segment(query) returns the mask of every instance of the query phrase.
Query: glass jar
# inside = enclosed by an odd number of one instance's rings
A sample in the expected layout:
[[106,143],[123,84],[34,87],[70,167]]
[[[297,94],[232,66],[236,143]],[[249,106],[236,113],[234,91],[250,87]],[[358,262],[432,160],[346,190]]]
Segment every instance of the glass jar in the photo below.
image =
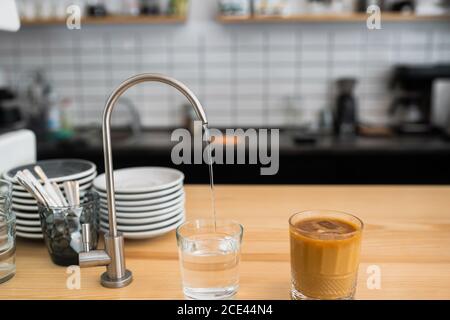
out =
[[98,194],[92,191],[85,194],[80,205],[76,206],[60,207],[48,207],[38,204],[39,214],[41,222],[41,227],[45,242],[51,258],[54,263],[61,266],[78,265],[78,255],[82,250],[83,246],[82,241],[82,224],[90,224],[90,228],[91,250],[96,250],[98,239],[98,222],[100,203]]
[[15,250],[16,246],[15,235],[15,217],[11,210],[12,188],[12,184],[9,182],[4,180],[0,180],[0,283],[6,282],[14,276],[16,271],[15,260]]

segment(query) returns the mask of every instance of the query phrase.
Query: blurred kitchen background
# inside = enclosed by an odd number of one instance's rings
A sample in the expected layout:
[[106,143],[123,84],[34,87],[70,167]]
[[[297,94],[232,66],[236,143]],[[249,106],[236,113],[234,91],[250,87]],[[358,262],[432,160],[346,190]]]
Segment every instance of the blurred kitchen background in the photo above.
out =
[[[206,110],[212,128],[280,128],[280,170],[276,176],[259,176],[259,165],[215,165],[216,183],[411,184],[449,184],[450,177],[450,1],[340,0],[158,0],[88,1],[17,0],[23,25],[18,33],[0,32],[0,127],[2,132],[20,128],[31,128],[37,135],[37,159],[60,158],[82,158],[94,161],[102,172],[101,120],[106,98],[121,81],[137,73],[152,72],[167,74],[184,82],[196,93]],[[173,166],[170,159],[172,129],[179,127],[189,127],[193,116],[183,96],[167,86],[153,83],[141,85],[128,91],[113,115],[115,168],[143,165]],[[183,165],[187,183],[208,183],[209,177],[205,166]],[[69,30],[66,24],[66,7],[76,3],[82,10],[81,30]],[[366,9],[373,3],[381,8],[381,29],[369,30]]]

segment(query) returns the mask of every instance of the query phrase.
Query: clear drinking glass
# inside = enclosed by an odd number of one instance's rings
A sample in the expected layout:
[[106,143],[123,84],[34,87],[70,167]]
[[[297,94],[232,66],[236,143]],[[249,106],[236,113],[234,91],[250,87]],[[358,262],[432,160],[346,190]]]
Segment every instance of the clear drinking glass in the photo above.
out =
[[221,220],[206,219],[188,221],[178,227],[176,232],[179,251],[183,290],[187,299],[204,299],[209,300],[230,299],[237,293],[239,286],[239,272],[240,252],[243,233],[243,228],[240,224],[233,221]]
[[296,213],[290,219],[291,277],[291,299],[353,299],[356,287],[363,223],[359,218],[349,214],[335,211],[319,210]]
[[9,182],[4,180],[0,180],[0,283],[6,282],[14,276],[16,271],[15,260],[15,250],[16,246],[15,239],[15,217],[11,210],[12,188],[12,184]]

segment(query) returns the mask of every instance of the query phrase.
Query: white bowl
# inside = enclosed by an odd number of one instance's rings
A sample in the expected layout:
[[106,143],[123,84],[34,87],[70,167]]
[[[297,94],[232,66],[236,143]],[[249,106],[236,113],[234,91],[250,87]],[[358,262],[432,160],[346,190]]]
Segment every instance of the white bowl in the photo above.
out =
[[[179,189],[179,190],[171,194],[161,197],[154,198],[146,200],[134,201],[115,201],[116,206],[123,207],[143,207],[161,203],[167,202],[180,196],[184,194],[184,189]],[[100,199],[101,205],[102,203],[105,207],[107,204],[107,199],[102,197]]]
[[[176,216],[184,212],[185,211],[181,208],[180,208],[166,214],[154,216],[155,217],[141,218],[116,218],[119,225],[149,225],[153,223],[164,221]],[[101,214],[101,218],[103,222],[108,222],[108,215],[106,214]]]
[[[180,220],[173,224],[163,228],[155,230],[152,230],[140,232],[122,232],[123,236],[128,239],[144,239],[157,237],[165,234],[170,232],[174,230],[185,221],[185,217],[183,216]],[[102,233],[103,232],[108,232],[107,229],[101,228]]]
[[14,168],[4,173],[4,179],[14,182],[14,177],[18,170],[28,169],[39,179],[34,172],[34,166],[39,165],[52,181],[58,182],[81,179],[90,175],[96,171],[96,165],[89,161],[78,159],[54,159],[50,160],[43,160],[36,163]]
[[[146,200],[170,194],[178,190],[183,187],[183,183],[180,183],[176,185],[167,189],[156,191],[144,193],[128,194],[123,194],[116,191],[115,194],[115,198],[116,200],[125,201],[135,201]],[[99,193],[99,194],[102,198],[106,198],[108,194],[104,191],[97,189],[94,185],[94,190]]]
[[[80,186],[85,186],[88,184],[92,185],[93,180],[96,178],[97,174],[97,172],[94,172],[93,174],[89,176],[79,180],[74,180],[79,182],[80,188],[82,187]],[[14,183],[13,186],[13,190],[15,190],[23,192],[27,192],[25,188],[23,188],[20,184],[16,183]],[[58,183],[60,184],[64,181],[62,181]],[[66,181],[70,181],[68,180],[63,180]]]
[[[139,225],[120,225],[122,224],[117,225],[117,227],[118,231],[123,232],[123,231],[128,232],[134,232],[145,231],[154,230],[158,229],[163,228],[176,222],[181,219],[184,215],[184,210],[177,215],[166,220],[149,224]],[[101,227],[108,229],[109,226],[108,223],[101,219],[100,223]]]
[[12,209],[17,211],[36,212],[38,211],[38,209],[37,205],[31,206],[33,205],[23,205],[17,204],[13,202],[12,205]]
[[36,233],[42,232],[41,227],[33,227],[18,225],[16,225],[16,230],[21,232]]
[[[136,167],[134,168],[127,168],[114,171],[114,176],[115,192],[127,194],[144,193],[167,189],[176,185],[182,182],[184,178],[184,174],[178,170],[169,168],[159,167]],[[106,190],[106,186],[105,173],[97,177],[94,181],[94,187],[105,192]]]
[[32,233],[26,232],[16,231],[16,235],[22,238],[33,239],[43,239],[43,234],[41,233]]
[[36,201],[34,198],[30,199],[28,199],[17,197],[13,197],[13,198],[12,202],[17,204],[24,205],[33,205],[35,206],[37,202]]
[[40,218],[38,213],[36,212],[29,212],[13,211],[16,217],[20,218],[29,219],[39,220]]
[[24,226],[37,227],[41,227],[40,220],[23,219],[17,218],[16,220],[16,224],[19,225]]
[[[23,191],[13,190],[12,194],[13,196],[13,201],[16,197],[29,200],[30,199],[34,199],[30,193],[26,191]],[[80,191],[85,191],[92,188],[92,183],[86,183],[88,184],[80,185]]]
[[[170,207],[157,210],[144,212],[140,213],[124,212],[116,211],[116,214],[117,218],[133,219],[153,217],[179,210],[179,209],[184,208],[184,201],[177,204],[175,205]],[[105,209],[100,209],[100,214],[103,215],[108,215],[108,211]]]
[[[162,203],[146,206],[127,207],[119,206],[115,205],[116,211],[125,212],[129,212],[140,213],[158,210],[174,206],[182,202],[184,202],[184,194],[181,194],[176,198],[172,200]],[[101,210],[107,210],[107,205],[102,203],[100,205]]]

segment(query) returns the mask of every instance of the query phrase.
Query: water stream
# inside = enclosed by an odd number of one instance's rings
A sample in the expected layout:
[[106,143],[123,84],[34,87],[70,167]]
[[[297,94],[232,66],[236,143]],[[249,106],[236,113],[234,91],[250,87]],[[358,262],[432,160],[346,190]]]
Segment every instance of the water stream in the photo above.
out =
[[210,183],[211,199],[213,215],[214,223],[214,231],[216,231],[216,217],[217,219],[216,212],[215,198],[214,177],[213,171],[212,156],[211,147],[212,139],[210,133],[210,131],[207,124],[203,124],[203,130],[205,133],[205,137],[207,142],[207,146],[206,147],[208,148],[207,157],[208,157],[207,161],[209,168]]

